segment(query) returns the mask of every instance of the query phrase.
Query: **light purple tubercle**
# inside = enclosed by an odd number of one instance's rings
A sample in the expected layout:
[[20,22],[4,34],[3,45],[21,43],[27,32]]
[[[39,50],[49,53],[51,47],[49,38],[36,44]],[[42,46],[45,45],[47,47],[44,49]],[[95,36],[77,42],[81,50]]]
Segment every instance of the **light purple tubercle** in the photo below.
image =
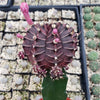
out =
[[33,25],[33,22],[29,15],[29,8],[28,4],[24,2],[25,3],[21,3],[20,8],[26,20],[29,25]]

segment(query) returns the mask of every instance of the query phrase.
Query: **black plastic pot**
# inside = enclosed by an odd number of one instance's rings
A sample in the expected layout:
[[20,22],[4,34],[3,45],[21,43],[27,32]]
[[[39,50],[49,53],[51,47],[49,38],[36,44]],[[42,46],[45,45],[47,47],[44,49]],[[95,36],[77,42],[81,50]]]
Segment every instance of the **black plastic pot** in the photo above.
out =
[[13,5],[14,0],[8,0],[7,4],[5,5],[0,5],[0,8],[7,8]]
[[[82,72],[82,74],[79,74],[77,75],[81,77],[82,89],[85,93],[86,100],[90,100],[89,88],[88,81],[87,69],[86,64],[86,57],[84,45],[84,38],[83,31],[81,31],[80,16],[80,15],[79,11],[80,13],[79,6],[73,6],[75,5],[71,6],[69,5],[67,6],[30,6],[30,11],[33,12],[38,10],[39,11],[47,11],[49,9],[54,8],[58,10],[63,10],[61,9],[66,10],[71,10],[75,12],[75,18],[77,19],[73,20],[77,22],[77,26],[79,26],[77,28],[78,32],[82,32],[81,33],[79,37],[80,42],[79,40],[80,51],[80,55],[81,59],[80,57]],[[13,7],[12,5],[12,7],[5,9],[7,8],[1,8],[0,10],[7,12],[10,11],[17,11],[19,8],[19,6],[15,6]],[[69,73],[67,73],[71,75],[73,74]],[[9,33],[13,33],[15,32],[11,32]],[[5,22],[7,20],[6,18]],[[5,30],[4,33],[6,33]],[[71,20],[70,18],[69,20]],[[35,90],[34,92],[36,92]],[[80,92],[82,92],[81,90]]]

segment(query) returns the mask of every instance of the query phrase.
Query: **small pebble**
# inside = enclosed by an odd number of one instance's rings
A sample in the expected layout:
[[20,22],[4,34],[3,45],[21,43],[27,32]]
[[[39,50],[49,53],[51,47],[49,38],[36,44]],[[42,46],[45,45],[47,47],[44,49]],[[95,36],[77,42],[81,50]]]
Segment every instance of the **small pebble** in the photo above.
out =
[[77,83],[77,79],[76,78],[72,78],[71,81],[73,85],[76,85]]
[[0,17],[4,17],[5,15],[5,13],[1,11],[0,12]]
[[0,100],[4,100],[4,95],[0,95]]
[[35,99],[35,100],[39,100],[43,97],[41,95],[37,95]]
[[7,49],[6,51],[10,56],[12,54],[12,50],[11,49]]
[[73,67],[80,67],[80,62],[76,60],[73,60],[71,64]]
[[16,80],[16,84],[19,85],[21,85],[23,82],[22,76],[21,78],[20,76],[18,80]]
[[10,29],[13,27],[11,23],[10,23],[6,25],[8,26],[7,27]]
[[4,68],[8,69],[9,67],[10,66],[6,64],[5,66],[4,64]]
[[4,38],[5,38],[5,39],[10,41],[12,39],[12,35],[10,34],[6,34]]
[[22,100],[22,96],[19,96],[15,99],[19,100]]
[[27,22],[23,22],[22,25],[23,28],[26,28],[28,26]]
[[75,95],[74,100],[82,100],[82,96],[76,96]]
[[8,79],[3,77],[0,78],[0,83],[5,84],[7,83]]
[[26,61],[22,61],[21,64],[23,68],[27,67],[27,65],[28,65]]
[[33,78],[33,81],[36,83],[40,83],[40,78],[36,76],[36,77]]

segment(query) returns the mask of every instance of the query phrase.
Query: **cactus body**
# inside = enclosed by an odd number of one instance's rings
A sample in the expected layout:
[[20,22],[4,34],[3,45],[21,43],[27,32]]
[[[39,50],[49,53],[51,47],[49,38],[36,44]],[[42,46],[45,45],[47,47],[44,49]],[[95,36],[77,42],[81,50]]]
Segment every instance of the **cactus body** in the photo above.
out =
[[98,96],[100,95],[100,86],[94,86],[92,89],[93,95]]
[[[25,57],[22,55],[25,55],[31,63],[33,65],[33,69],[37,74],[41,76],[41,75],[44,76],[43,85],[42,83],[43,88],[42,92],[43,96],[43,100],[66,100],[67,97],[66,92],[66,86],[68,78],[67,78],[65,74],[64,69],[68,69],[67,65],[72,61],[74,54],[75,56],[75,51],[77,50],[78,34],[73,31],[75,30],[71,27],[68,26],[70,25],[59,23],[52,23],[50,24],[46,23],[41,25],[39,24],[33,24],[32,20],[30,19],[28,11],[29,11],[29,8],[27,4],[26,3],[22,3],[20,7],[23,14],[29,25],[33,25],[31,27],[27,32],[27,33],[23,38],[24,42],[23,45],[24,53],[20,52],[19,55],[20,59],[21,58]],[[19,34],[18,37],[20,37]]]
[[97,60],[99,56],[97,52],[95,51],[91,51],[90,53],[89,51],[88,58],[89,60],[93,61]]
[[90,13],[91,12],[91,8],[87,7],[85,7],[84,10],[85,13]]
[[89,38],[94,38],[95,35],[93,30],[88,30],[90,31],[86,32],[86,37]]
[[43,100],[66,100],[67,95],[66,92],[66,85],[68,80],[67,76],[63,76],[63,78],[58,80],[53,80],[50,78],[50,74],[49,76],[48,74],[46,78],[44,78],[42,86],[44,88],[42,90]]
[[88,42],[88,47],[93,49],[96,48],[96,42],[92,40]]
[[93,61],[91,62],[90,63],[89,68],[94,72],[98,70],[100,67],[98,63],[99,62]]
[[88,29],[92,29],[93,27],[93,22],[89,21],[88,20],[85,24],[85,27]]
[[94,74],[93,76],[92,74],[91,81],[95,84],[99,84],[100,82],[100,75],[98,74]]
[[92,18],[90,14],[85,14],[84,17],[85,22],[86,21],[90,21]]

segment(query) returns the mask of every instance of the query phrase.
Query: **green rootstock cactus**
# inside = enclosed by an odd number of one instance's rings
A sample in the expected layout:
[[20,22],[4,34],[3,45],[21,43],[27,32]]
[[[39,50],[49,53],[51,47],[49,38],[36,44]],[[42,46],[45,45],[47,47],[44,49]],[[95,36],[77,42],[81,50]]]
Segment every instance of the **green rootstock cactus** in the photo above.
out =
[[100,31],[97,32],[97,37],[100,38]]
[[85,14],[83,18],[84,18],[85,21],[90,21],[92,19],[91,14]]
[[88,20],[85,24],[85,27],[88,29],[92,29],[93,27],[93,22],[89,21]]
[[66,70],[68,69],[67,65],[72,62],[74,56],[77,49],[78,35],[78,33],[74,32],[74,29],[67,24],[63,24],[59,22],[55,23],[45,23],[41,25],[40,23],[36,24],[34,24],[29,15],[29,8],[27,4],[28,3],[22,3],[20,7],[23,14],[29,25],[31,25],[31,28],[29,29],[24,37],[17,34],[17,37],[23,39],[23,47],[24,51],[23,52],[19,52],[19,57],[22,58],[25,56],[26,56],[32,65],[33,67],[34,72],[38,74],[40,76],[44,77],[42,85],[43,89],[42,90],[43,100],[66,100],[67,95],[66,94],[66,87],[67,81],[68,79],[64,70]]
[[100,7],[98,6],[96,7],[94,7],[93,10],[94,13],[100,13]]
[[93,61],[91,63],[90,61],[89,67],[93,72],[97,71],[100,67],[98,63],[99,62]]
[[100,14],[95,14],[94,19],[96,21],[100,21]]
[[88,59],[93,61],[98,59],[98,57],[99,57],[97,52],[95,51],[91,51],[90,53],[89,51],[88,58]]
[[98,74],[94,74],[93,76],[92,74],[91,81],[95,84],[99,84],[100,82],[100,75]]
[[95,31],[100,31],[100,23],[96,23],[95,29],[97,30]]
[[43,100],[66,100],[67,95],[66,92],[66,86],[68,79],[66,76],[63,76],[63,79],[56,80],[52,80],[50,77],[50,75],[46,75],[48,76],[44,78],[42,86],[43,88],[42,92],[43,96]]
[[88,47],[93,49],[96,48],[96,42],[92,40],[88,42]]
[[85,13],[90,13],[91,12],[91,8],[89,7],[85,7],[84,10]]
[[100,86],[94,86],[93,88],[92,86],[92,91],[93,95],[98,96],[100,95]]
[[88,33],[87,31],[85,36],[88,38],[94,38],[95,35],[93,30],[89,30]]

